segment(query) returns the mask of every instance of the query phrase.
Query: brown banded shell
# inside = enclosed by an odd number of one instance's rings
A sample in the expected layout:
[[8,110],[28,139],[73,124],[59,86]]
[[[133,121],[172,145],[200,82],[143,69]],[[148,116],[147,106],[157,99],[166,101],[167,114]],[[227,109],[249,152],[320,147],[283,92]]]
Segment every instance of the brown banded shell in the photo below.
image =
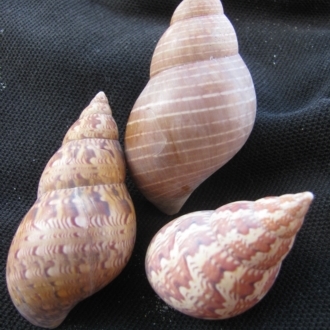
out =
[[181,312],[194,317],[208,319],[223,319],[235,316],[249,309],[262,299],[272,286],[279,272],[282,262],[292,247],[297,233],[301,227],[305,216],[314,197],[309,191],[298,194],[264,198],[254,202],[242,201],[228,204],[213,211],[206,211],[194,212],[180,217],[165,225],[153,238],[147,251],[145,266],[148,279],[151,285],[158,295],[169,305]]
[[125,161],[118,139],[118,131],[105,94],[101,91],[83,112],[78,120],[74,123],[65,136],[62,146],[49,161],[40,180],[37,200],[21,222],[10,247],[7,263],[7,286],[14,305],[25,318],[35,325],[48,328],[55,328],[62,322],[72,308],[80,301],[101,289],[116,277],[126,265],[131,255],[135,242],[136,228],[135,213],[133,204],[124,182],[125,178]]
[[246,142],[254,124],[256,112],[256,97],[253,83],[249,71],[238,52],[238,44],[234,29],[225,15],[220,0],[184,0],[177,8],[172,18],[170,26],[158,43],[152,58],[149,82],[137,100],[131,112],[126,129],[125,142],[125,152],[130,172],[137,186],[148,200],[168,215],[177,213],[194,190],[207,178],[232,158]]

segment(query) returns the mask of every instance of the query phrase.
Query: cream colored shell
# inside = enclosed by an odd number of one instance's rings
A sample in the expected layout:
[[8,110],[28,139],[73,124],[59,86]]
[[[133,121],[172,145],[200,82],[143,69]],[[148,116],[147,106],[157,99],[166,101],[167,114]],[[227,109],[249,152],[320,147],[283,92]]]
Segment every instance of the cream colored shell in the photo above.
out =
[[240,314],[253,306],[264,297],[275,281],[283,260],[291,249],[296,235],[302,224],[313,197],[310,191],[298,194],[264,198],[253,202],[244,201],[227,204],[214,211],[203,211],[191,213],[180,217],[167,224],[155,235],[150,244],[146,256],[145,266],[148,279],[151,285],[158,295],[168,304],[181,312],[197,318],[212,319],[224,319]]
[[169,214],[177,213],[193,191],[207,178],[232,158],[245,143],[253,127],[256,111],[256,97],[253,83],[249,72],[238,52],[238,45],[235,31],[223,11],[221,4],[218,0],[184,0],[175,11],[170,26],[158,43],[151,61],[150,80],[133,107],[128,121],[125,138],[125,152],[130,172],[137,186],[145,196],[150,201],[162,211]]
[[78,302],[99,290],[115,278],[127,264],[134,246],[136,231],[135,213],[133,204],[124,182],[125,178],[125,164],[123,154],[118,139],[118,131],[105,94],[101,91],[83,112],[78,120],[69,130],[64,139],[62,146],[49,161],[40,180],[37,200],[21,222],[10,247],[7,264],[7,286],[14,305],[25,318],[35,325],[48,328],[53,328],[59,325]]

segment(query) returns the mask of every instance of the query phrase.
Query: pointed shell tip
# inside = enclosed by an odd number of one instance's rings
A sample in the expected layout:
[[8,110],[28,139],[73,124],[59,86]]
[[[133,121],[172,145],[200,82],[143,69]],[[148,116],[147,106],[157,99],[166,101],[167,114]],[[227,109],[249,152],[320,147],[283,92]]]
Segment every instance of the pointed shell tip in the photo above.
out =
[[301,202],[304,202],[308,204],[309,205],[310,205],[314,198],[314,194],[308,191],[300,193],[299,193],[297,197],[299,198]]
[[98,92],[94,98],[92,99],[91,103],[98,102],[104,102],[108,103],[108,100],[105,93],[103,91],[99,91],[101,92]]

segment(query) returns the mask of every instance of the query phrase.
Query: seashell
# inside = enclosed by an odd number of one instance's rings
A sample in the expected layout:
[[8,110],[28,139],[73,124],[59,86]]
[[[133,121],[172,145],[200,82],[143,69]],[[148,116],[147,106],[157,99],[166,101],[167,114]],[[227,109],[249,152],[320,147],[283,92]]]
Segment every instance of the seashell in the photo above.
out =
[[131,112],[127,125],[125,137],[125,153],[131,175],[137,186],[147,199],[162,211],[168,214],[176,214],[194,190],[207,178],[232,158],[246,142],[254,124],[256,112],[256,98],[254,86],[249,71],[238,52],[238,44],[234,29],[225,15],[220,0],[184,0],[175,11],[170,26],[158,43],[152,58],[149,82],[137,100]]
[[235,316],[249,309],[262,299],[272,286],[278,274],[283,260],[291,249],[296,235],[302,224],[313,197],[309,191],[298,194],[264,198],[254,202],[242,201],[231,203],[221,207],[214,211],[206,211],[194,212],[180,217],[165,225],[153,238],[147,251],[145,264],[148,280],[155,291],[166,303],[181,312],[194,317],[206,319],[223,319]]
[[14,305],[25,318],[35,325],[47,328],[55,328],[63,321],[71,309],[80,301],[100,290],[117,276],[125,266],[130,258],[135,241],[136,229],[135,213],[133,204],[124,182],[125,178],[125,165],[124,156],[118,138],[118,130],[105,94],[100,91],[67,132],[61,147],[48,162],[40,180],[37,200],[22,221],[11,244],[7,262],[7,286]]

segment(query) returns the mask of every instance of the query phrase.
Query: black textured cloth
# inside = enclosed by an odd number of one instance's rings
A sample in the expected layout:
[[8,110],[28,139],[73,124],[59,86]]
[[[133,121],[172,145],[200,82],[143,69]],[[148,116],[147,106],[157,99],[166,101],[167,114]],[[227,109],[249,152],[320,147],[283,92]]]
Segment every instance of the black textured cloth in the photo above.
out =
[[[208,321],[195,319],[176,312],[157,297],[147,281],[144,268],[145,253],[152,237],[162,226],[175,217],[162,214],[141,195],[128,174],[127,185],[135,206],[137,215],[137,240],[131,259],[121,275],[102,290],[80,303],[72,310],[59,329],[308,329],[330,329],[330,36],[330,1],[322,0],[223,0],[224,11],[236,29],[241,54],[253,77],[257,95],[258,105],[256,122],[252,133],[246,144],[236,156],[201,185],[191,196],[178,215],[198,210],[214,209],[229,202],[240,200],[254,200],[262,197],[309,190],[315,194],[315,198],[292,250],[284,262],[276,282],[264,299],[254,307],[240,316],[222,321]],[[98,91],[103,90],[108,97],[119,130],[122,147],[127,119],[135,101],[148,81],[150,60],[157,41],[168,26],[172,14],[180,0],[155,1],[151,0],[68,0],[62,1],[2,0],[0,4],[0,38],[1,42],[0,89],[1,150],[0,173],[0,329],[38,329],[20,316],[11,301],[6,286],[5,274],[7,254],[12,239],[22,218],[35,201],[39,178],[48,160],[59,147],[67,130]]]

